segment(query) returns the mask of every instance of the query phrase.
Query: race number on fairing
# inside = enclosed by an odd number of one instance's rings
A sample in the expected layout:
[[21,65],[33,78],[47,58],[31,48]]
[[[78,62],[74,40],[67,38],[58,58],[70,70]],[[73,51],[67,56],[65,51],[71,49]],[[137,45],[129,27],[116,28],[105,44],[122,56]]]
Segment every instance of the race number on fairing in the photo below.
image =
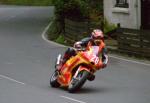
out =
[[93,63],[98,64],[99,63],[99,59],[96,55],[92,55],[91,62],[95,62]]

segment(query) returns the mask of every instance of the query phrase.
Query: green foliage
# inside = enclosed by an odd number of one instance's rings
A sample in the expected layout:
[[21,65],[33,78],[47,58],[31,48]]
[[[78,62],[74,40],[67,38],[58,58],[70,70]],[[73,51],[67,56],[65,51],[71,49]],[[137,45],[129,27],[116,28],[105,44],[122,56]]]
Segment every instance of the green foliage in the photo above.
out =
[[60,22],[58,22],[54,19],[52,22],[51,27],[50,25],[47,35],[48,33],[48,39],[52,40],[56,40],[59,36],[62,31],[60,30],[62,30],[61,27]]
[[106,33],[116,29],[117,27],[115,24],[109,23],[105,18],[103,22],[104,24],[104,32]]
[[56,35],[58,34],[62,34],[60,33],[64,34],[64,26],[65,28],[64,19],[66,18],[77,21],[84,21],[87,17],[88,19],[88,11],[87,4],[86,0],[52,0],[53,5],[54,3],[55,9],[55,24],[53,26],[54,29],[50,31],[49,30],[50,38],[54,39],[53,38],[51,35],[56,34]]
[[52,0],[0,0],[0,3],[5,4],[19,5],[37,5],[41,6],[48,5],[52,5]]
[[64,0],[52,0],[53,5],[54,3],[55,8],[55,12],[56,16],[61,15],[63,15],[64,5]]
[[100,12],[104,11],[103,10],[103,0],[88,0],[88,1],[90,8]]
[[85,20],[83,19],[88,18],[88,13],[87,2],[84,1],[86,0],[53,0],[53,2],[55,6],[55,13],[57,17],[57,18],[61,18],[62,19],[67,18],[78,21],[81,20]]
[[65,4],[65,9],[64,7],[65,11],[64,14],[65,12],[65,17],[70,19],[73,20],[78,21],[82,21],[88,18],[88,7],[87,9],[88,5],[85,1],[81,0],[69,0],[71,1]]
[[[82,21],[87,21],[88,19],[89,27],[90,28],[102,28],[102,22],[101,22],[103,18],[103,0],[52,0],[53,5],[54,3],[55,9],[55,24],[53,25],[49,33],[50,34],[49,36],[53,39],[57,39],[52,36],[55,35],[56,35],[58,39],[58,35],[60,34],[64,34],[64,30],[65,26],[64,20],[65,18],[75,21],[79,22]],[[89,26],[92,24],[92,27]],[[55,29],[52,30],[52,28],[53,28]]]
[[65,44],[65,39],[63,35],[59,35],[59,37],[54,41],[61,44]]

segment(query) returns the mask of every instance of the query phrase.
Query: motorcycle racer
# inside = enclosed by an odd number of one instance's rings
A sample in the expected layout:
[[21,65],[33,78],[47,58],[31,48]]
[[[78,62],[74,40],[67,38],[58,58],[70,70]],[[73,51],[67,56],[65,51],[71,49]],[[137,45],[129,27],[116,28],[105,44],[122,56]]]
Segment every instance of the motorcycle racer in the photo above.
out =
[[[60,53],[56,59],[55,66],[55,70],[54,72],[50,78],[50,85],[53,87],[67,87],[69,92],[71,93],[75,92],[81,88],[87,80],[91,81],[95,80],[95,75],[94,73],[100,69],[106,67],[108,61],[108,57],[106,48],[105,46],[103,33],[101,30],[97,29],[96,29],[92,31],[91,37],[82,39],[82,40],[77,42],[74,44],[74,48],[68,48],[63,57],[63,59]],[[81,47],[85,47],[84,49]]]
[[107,50],[105,46],[104,40],[104,36],[102,30],[98,29],[94,29],[91,34],[91,37],[87,37],[81,40],[82,41],[78,41],[74,44],[74,48],[68,48],[64,54],[62,63],[64,64],[70,57],[75,56],[77,52],[83,50],[82,48],[86,48],[84,49],[88,50],[90,46],[99,46],[99,53],[98,55],[100,59],[101,57],[102,61],[102,66],[100,67],[105,68],[107,65],[108,61],[108,57]]

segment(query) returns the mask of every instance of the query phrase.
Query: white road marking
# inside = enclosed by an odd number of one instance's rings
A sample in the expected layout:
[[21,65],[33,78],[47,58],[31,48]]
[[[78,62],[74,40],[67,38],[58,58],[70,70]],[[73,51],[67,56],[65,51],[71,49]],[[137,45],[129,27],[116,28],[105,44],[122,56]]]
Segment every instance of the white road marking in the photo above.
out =
[[59,97],[63,98],[74,101],[80,103],[87,103],[76,99],[75,99],[65,96],[61,96]]
[[[59,44],[55,42],[51,41],[47,39],[46,34],[48,30],[52,23],[51,21],[44,30],[41,35],[44,40],[49,43],[63,47],[67,47],[67,46]],[[76,99],[75,99],[65,96],[59,96],[62,98],[74,101],[80,103],[87,103]]]
[[138,64],[149,66],[150,66],[150,64],[145,63],[132,60],[122,58],[110,55],[109,57],[116,58],[114,59],[119,59],[124,61],[131,62]]
[[25,85],[25,83],[18,81],[9,77],[2,75],[0,75],[0,77],[11,81],[15,82],[19,84]]
[[49,43],[63,47],[67,47],[66,46],[59,44],[55,42],[51,41],[47,39],[46,34],[48,30],[52,24],[52,22],[50,22],[44,30],[41,35],[44,40]]

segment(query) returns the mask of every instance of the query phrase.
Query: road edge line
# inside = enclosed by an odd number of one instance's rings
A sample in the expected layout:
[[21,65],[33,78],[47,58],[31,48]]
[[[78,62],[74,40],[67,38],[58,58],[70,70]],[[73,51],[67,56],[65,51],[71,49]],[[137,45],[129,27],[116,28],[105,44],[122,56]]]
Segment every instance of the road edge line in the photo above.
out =
[[19,84],[25,85],[25,83],[18,81],[9,77],[2,75],[0,75],[0,77],[11,81],[15,82]]
[[80,103],[87,103],[76,99],[65,96],[59,96],[62,98],[66,99]]
[[[52,21],[50,21],[50,22],[45,28],[41,35],[44,41],[48,42],[48,43],[52,44],[63,47],[69,47],[61,44],[59,44],[58,43],[48,40],[46,36],[48,34],[46,34],[48,30],[52,23]],[[150,64],[144,63],[137,61],[130,60],[123,58],[115,56],[112,56],[113,54],[108,57],[110,57],[122,60],[129,62],[133,62],[133,63],[145,65],[150,66]]]
[[125,61],[134,63],[138,64],[147,65],[145,66],[150,66],[150,64],[141,62],[142,61],[137,61],[136,59],[136,61],[123,58],[111,55],[109,55],[109,57],[122,60]]
[[41,35],[44,41],[46,41],[48,43],[52,44],[63,47],[67,47],[61,44],[59,44],[55,42],[48,40],[46,34],[47,36],[47,32],[49,28],[52,24],[52,21],[50,21],[50,22],[45,28]]

